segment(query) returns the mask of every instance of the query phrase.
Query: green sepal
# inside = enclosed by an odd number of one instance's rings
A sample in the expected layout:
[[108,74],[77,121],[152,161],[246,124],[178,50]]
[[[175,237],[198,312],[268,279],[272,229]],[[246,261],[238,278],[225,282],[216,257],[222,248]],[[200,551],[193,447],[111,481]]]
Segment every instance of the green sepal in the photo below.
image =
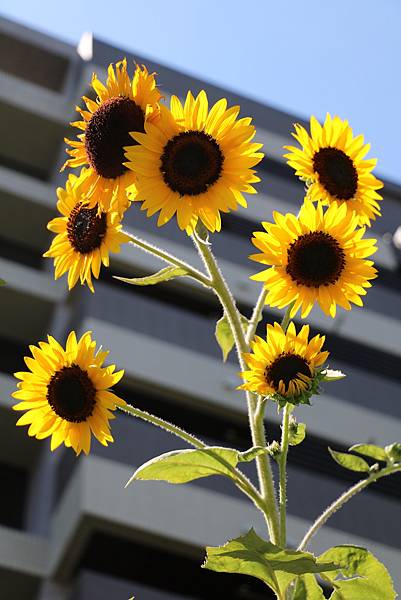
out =
[[301,575],[297,580],[294,593],[293,600],[325,600],[324,594],[322,589],[317,582],[314,575],[310,574]]
[[362,458],[354,455],[335,451],[329,447],[328,449],[332,457],[338,464],[347,469],[358,472],[369,472],[370,468],[369,464]]
[[384,450],[387,458],[390,464],[401,462],[401,443],[393,443],[393,444],[386,446]]
[[291,414],[289,426],[289,445],[295,446],[301,443],[305,439],[306,433],[306,425],[303,423],[298,423]]
[[387,462],[388,458],[386,453],[384,449],[376,445],[372,444],[355,444],[349,448],[349,452],[355,452],[362,455],[373,459],[378,461]]
[[180,484],[189,482],[204,477],[215,475],[227,476],[236,479],[232,471],[241,460],[241,454],[238,450],[221,447],[207,447],[202,449],[188,449],[169,452],[156,457],[145,463],[136,470],[126,485],[127,486],[135,480],[152,480],[163,481],[174,484]]
[[206,547],[206,558],[203,567],[213,571],[249,575],[261,580],[276,593],[279,598],[284,598],[284,594],[290,583],[298,576],[307,573],[318,573],[338,569],[337,565],[331,562],[317,560],[311,553],[292,550],[285,550],[273,544],[262,539],[252,529],[245,535],[229,541],[221,547]]
[[[364,548],[350,545],[342,545],[330,549],[321,555],[318,560],[333,562],[339,566],[338,570],[324,573],[324,579],[332,584],[335,588],[329,600],[394,600],[396,596],[392,580],[385,566],[372,554]],[[344,580],[343,577],[350,578]]]
[[153,274],[148,276],[136,278],[129,278],[114,276],[115,279],[119,280],[132,285],[146,286],[147,285],[153,285],[170,280],[177,277],[182,276],[188,275],[188,273],[185,269],[178,267],[168,266]]

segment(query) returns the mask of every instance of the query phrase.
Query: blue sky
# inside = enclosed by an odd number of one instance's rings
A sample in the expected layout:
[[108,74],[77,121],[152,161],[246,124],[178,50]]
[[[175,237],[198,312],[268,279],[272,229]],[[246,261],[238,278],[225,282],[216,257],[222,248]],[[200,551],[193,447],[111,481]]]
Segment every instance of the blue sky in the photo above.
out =
[[46,0],[2,0],[1,14],[75,44],[84,31],[92,31],[95,35],[112,43],[272,105],[304,117],[314,114],[321,119],[327,111],[349,120],[356,133],[363,133],[372,146],[370,156],[379,157],[378,174],[401,183],[399,143],[400,134],[401,86],[400,66],[401,52],[401,0],[284,0],[147,0],[118,0],[114,2],[99,0],[72,0],[61,2]]

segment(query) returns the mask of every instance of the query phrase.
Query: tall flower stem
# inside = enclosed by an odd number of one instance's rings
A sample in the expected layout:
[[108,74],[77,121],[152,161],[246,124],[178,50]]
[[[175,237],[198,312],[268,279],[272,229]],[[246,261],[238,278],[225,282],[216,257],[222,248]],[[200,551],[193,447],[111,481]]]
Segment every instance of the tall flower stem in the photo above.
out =
[[[231,328],[235,342],[240,366],[242,370],[247,369],[242,356],[249,348],[240,320],[240,315],[234,299],[215,259],[207,239],[208,235],[207,231],[202,225],[197,226],[197,235],[192,236],[194,243],[210,275],[212,286],[223,307]],[[263,503],[262,511],[265,517],[270,537],[273,543],[279,543],[279,530],[277,504],[270,459],[266,453],[255,458],[260,487],[260,493]],[[264,401],[248,392],[246,393],[248,408],[249,421],[253,446],[266,446],[266,439],[264,427],[263,411]]]
[[367,478],[360,481],[345,492],[326,509],[318,518],[305,535],[300,544],[297,550],[304,550],[312,538],[317,532],[328,520],[331,516],[341,508],[354,496],[374,482],[381,478],[392,474],[401,471],[401,465],[390,466],[377,471],[372,472]]
[[258,324],[261,318],[264,306],[267,293],[267,288],[263,287],[260,293],[256,303],[251,317],[249,321],[248,327],[246,333],[246,341],[248,345],[249,345],[253,338],[256,332]]
[[[291,404],[287,403],[283,411],[283,414],[281,430],[281,439],[280,456],[278,461],[279,471],[279,501],[280,523],[280,543],[282,547],[286,547],[286,515],[287,493],[287,475],[286,471],[287,467],[287,461],[289,442],[289,422],[291,413],[293,408]],[[288,307],[281,322],[281,326],[284,332],[286,333],[290,320],[291,311],[293,307],[293,302]]]
[[289,422],[292,406],[287,403],[283,411],[281,442],[279,465],[279,497],[280,519],[280,544],[282,547],[286,547],[286,515],[287,493],[287,472],[286,472],[289,441]]
[[[147,412],[141,410],[126,403],[117,405],[119,409],[133,416],[141,419],[167,431],[172,434],[178,437],[190,445],[197,449],[206,449],[207,445],[193,435],[188,433],[184,430],[173,424]],[[263,505],[262,499],[253,485],[242,472],[220,458],[225,467],[231,470],[232,478],[239,489],[254,501],[256,506],[261,509]]]

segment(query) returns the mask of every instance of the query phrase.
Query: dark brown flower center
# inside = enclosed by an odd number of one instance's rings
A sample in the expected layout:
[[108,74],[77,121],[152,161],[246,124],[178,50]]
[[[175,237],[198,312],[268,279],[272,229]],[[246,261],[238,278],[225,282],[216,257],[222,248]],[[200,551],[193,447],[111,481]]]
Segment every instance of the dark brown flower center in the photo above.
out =
[[342,200],[348,200],[354,197],[358,186],[358,174],[352,159],[341,150],[331,147],[325,147],[316,152],[313,158],[313,169],[319,176],[319,181],[330,195]]
[[47,399],[49,404],[55,413],[61,418],[67,421],[77,423],[85,421],[92,415],[96,402],[96,390],[86,371],[82,370],[78,365],[73,364],[71,367],[64,367],[53,375],[49,382],[47,390]]
[[78,252],[82,254],[86,254],[100,247],[107,230],[107,222],[106,213],[103,212],[98,215],[98,207],[86,208],[82,203],[78,203],[71,212],[67,224],[67,232],[68,238],[73,248]]
[[197,195],[206,192],[209,187],[217,181],[221,173],[224,157],[218,144],[212,136],[201,131],[187,131],[179,134],[169,140],[165,147],[162,155],[160,168],[165,182],[171,189],[181,195]]
[[137,144],[129,134],[131,132],[144,132],[144,115],[142,109],[132,100],[126,97],[114,97],[101,104],[93,114],[85,129],[85,148],[89,164],[102,177],[113,179],[123,174],[127,170],[123,163],[125,161],[124,146]]
[[286,271],[297,284],[316,288],[333,284],[338,280],[345,266],[345,254],[337,240],[328,233],[318,231],[302,235],[289,246],[287,253],[287,262]]
[[283,381],[286,391],[288,391],[288,386],[291,381],[296,379],[298,374],[300,373],[311,378],[312,373],[307,361],[297,354],[283,353],[277,357],[273,363],[266,368],[265,373],[266,382],[278,391],[280,381]]

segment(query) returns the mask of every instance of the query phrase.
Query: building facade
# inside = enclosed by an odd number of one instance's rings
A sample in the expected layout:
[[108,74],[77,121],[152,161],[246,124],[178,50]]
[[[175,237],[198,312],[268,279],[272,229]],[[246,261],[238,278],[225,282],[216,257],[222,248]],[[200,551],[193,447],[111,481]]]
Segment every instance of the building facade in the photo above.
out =
[[[8,284],[0,289],[0,476],[3,484],[0,500],[0,599],[37,600],[152,600],[205,599],[256,600],[270,597],[265,587],[246,577],[220,575],[200,569],[204,545],[217,545],[254,527],[263,535],[262,519],[224,480],[210,478],[179,486],[140,482],[123,489],[135,467],[159,453],[183,447],[177,438],[121,413],[113,423],[114,444],[105,449],[95,442],[90,456],[77,459],[72,451],[63,447],[51,454],[48,442],[29,439],[24,428],[16,428],[10,395],[16,385],[11,373],[22,369],[28,346],[50,333],[62,341],[70,329],[93,330],[97,341],[110,349],[113,361],[127,373],[116,391],[130,403],[177,423],[214,444],[248,448],[250,444],[245,407],[239,392],[235,357],[223,364],[213,331],[221,312],[214,298],[185,278],[149,289],[123,285],[111,275],[135,276],[150,273],[162,266],[154,258],[133,247],[124,247],[101,277],[94,295],[85,287],[68,292],[65,279],[54,283],[52,262],[41,257],[51,241],[45,224],[56,214],[55,188],[66,180],[58,171],[65,158],[63,138],[82,94],[87,94],[92,71],[105,78],[107,64],[128,57],[156,71],[165,96],[206,89],[212,101],[224,96],[253,119],[267,156],[259,167],[262,179],[257,196],[250,199],[249,208],[224,217],[222,233],[213,238],[214,249],[243,313],[249,315],[259,289],[248,277],[255,269],[247,257],[252,250],[249,237],[262,220],[270,220],[272,210],[296,211],[302,200],[302,187],[282,158],[282,146],[289,143],[293,122],[299,118],[257,103],[84,35],[78,48],[0,18],[0,275]],[[326,334],[331,367],[343,370],[348,378],[331,386],[309,407],[297,409],[298,418],[307,424],[307,439],[289,455],[289,538],[295,545],[316,516],[357,478],[333,463],[326,446],[342,450],[359,441],[383,444],[401,440],[401,262],[391,236],[401,222],[401,188],[385,182],[383,215],[372,228],[380,244],[376,259],[380,275],[367,295],[365,307],[329,320],[317,311],[311,313],[311,327]],[[333,517],[310,547],[318,553],[340,542],[366,545],[386,564],[401,592],[401,478],[395,475],[372,486]],[[172,222],[160,230],[134,205],[125,216],[126,228],[196,265],[198,260],[189,241]],[[279,416],[271,409],[267,416],[268,440],[279,439]],[[272,321],[279,313],[265,309],[265,320]]]

